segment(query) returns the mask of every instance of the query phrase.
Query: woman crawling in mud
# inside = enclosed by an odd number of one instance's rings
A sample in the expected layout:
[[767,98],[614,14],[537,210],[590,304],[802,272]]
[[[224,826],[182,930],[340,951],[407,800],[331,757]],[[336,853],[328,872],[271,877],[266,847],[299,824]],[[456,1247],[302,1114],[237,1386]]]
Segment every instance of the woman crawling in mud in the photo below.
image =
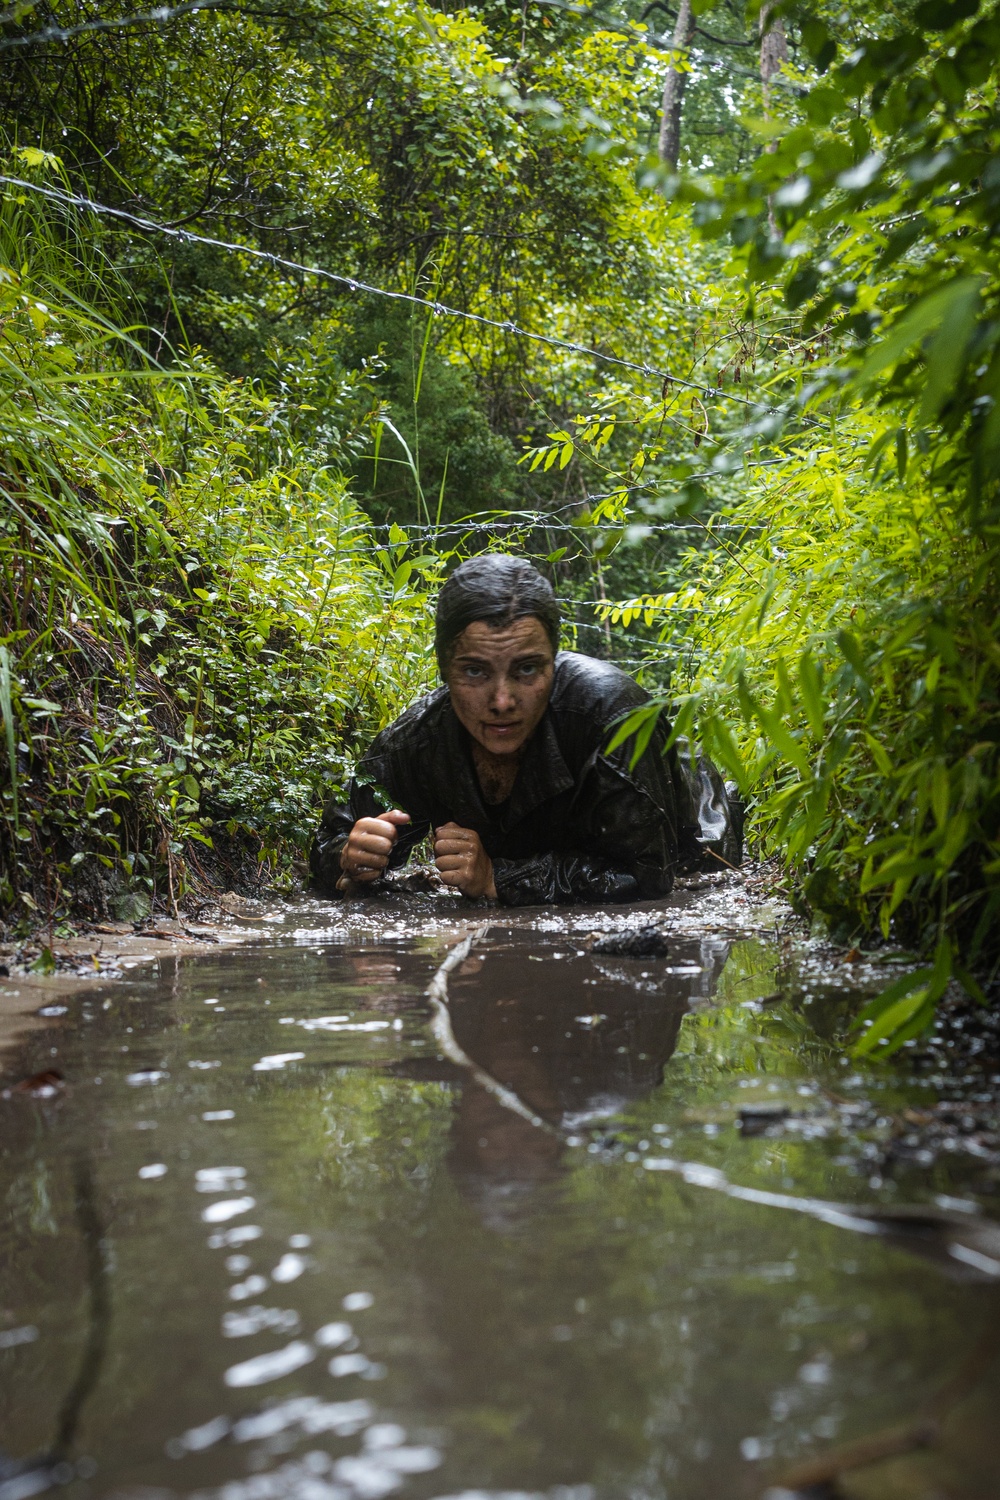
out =
[[[358,765],[346,804],[328,803],[310,854],[316,885],[331,895],[352,883],[371,884],[406,861],[411,851],[433,828],[435,863],[443,881],[469,898],[487,898],[511,906],[572,901],[626,901],[666,896],[678,872],[737,865],[742,853],[741,809],[730,797],[715,767],[704,756],[693,766],[683,745],[663,753],[669,727],[663,715],[642,758],[631,768],[631,743],[607,754],[615,724],[649,697],[627,674],[606,661],[558,649],[560,610],[550,584],[529,562],[505,555],[483,555],[459,566],[439,592],[434,645],[444,686],[420,700],[377,737]],[[386,792],[395,806],[383,811]]]

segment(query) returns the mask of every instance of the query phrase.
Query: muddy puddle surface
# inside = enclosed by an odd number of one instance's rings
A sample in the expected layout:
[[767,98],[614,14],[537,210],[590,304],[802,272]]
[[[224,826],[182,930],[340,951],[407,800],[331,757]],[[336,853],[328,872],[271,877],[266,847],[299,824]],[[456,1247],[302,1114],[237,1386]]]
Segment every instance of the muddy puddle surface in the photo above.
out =
[[[934,1118],[944,1081],[904,1060],[894,1070],[857,1067],[837,1044],[851,1001],[842,983],[800,964],[792,983],[779,920],[730,889],[633,914],[634,926],[665,914],[670,953],[649,960],[590,952],[588,935],[627,919],[620,913],[478,913],[426,898],[338,907],[307,902],[264,923],[264,944],[192,960],[171,957],[123,982],[62,1002],[66,1011],[1,1059],[2,1083],[48,1074],[33,1090],[0,1098],[0,1500],[21,1500],[59,1484],[70,1498],[233,1500],[440,1500],[713,1500],[804,1492],[827,1460],[864,1441],[880,1463],[842,1464],[839,1495],[981,1500],[1000,1493],[996,1414],[1000,1406],[1000,1211],[996,1165],[988,1148],[931,1150],[918,1127],[907,1149],[906,1122]],[[481,919],[491,924],[448,977],[451,1040],[492,1086],[454,1061],[432,1026],[425,992],[447,951]],[[997,1081],[982,1073],[965,1080],[968,1097],[985,1099]],[[912,1440],[915,1425],[943,1439],[920,1458]]]

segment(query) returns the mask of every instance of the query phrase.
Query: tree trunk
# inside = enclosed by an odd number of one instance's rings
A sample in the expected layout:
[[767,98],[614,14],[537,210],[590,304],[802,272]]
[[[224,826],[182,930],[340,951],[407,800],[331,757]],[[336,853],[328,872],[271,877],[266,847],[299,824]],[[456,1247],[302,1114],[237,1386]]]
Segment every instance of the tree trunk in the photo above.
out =
[[[683,103],[688,76],[687,72],[679,71],[672,66],[668,71],[663,90],[658,148],[660,160],[676,169],[679,157]],[[674,51],[688,52],[693,37],[695,22],[691,0],[681,0],[676,21],[672,44]]]
[[772,5],[764,5],[760,13],[760,69],[763,88],[765,115],[767,111],[769,87],[772,79],[781,69],[788,59],[787,41],[783,21],[780,17],[771,20]]
[[[788,59],[787,40],[782,18],[771,19],[772,5],[765,4],[760,11],[760,68],[762,85],[763,107],[765,118],[769,113],[769,96],[771,80],[779,73]],[[777,238],[779,234],[772,198],[769,194],[768,201],[768,222],[772,238]],[[776,142],[770,140],[764,149],[769,152],[776,151]]]

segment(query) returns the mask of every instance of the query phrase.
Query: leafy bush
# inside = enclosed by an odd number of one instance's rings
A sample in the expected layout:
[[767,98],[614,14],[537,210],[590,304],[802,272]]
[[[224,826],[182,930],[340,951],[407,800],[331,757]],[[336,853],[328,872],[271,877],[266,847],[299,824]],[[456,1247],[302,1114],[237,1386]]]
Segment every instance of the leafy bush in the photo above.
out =
[[813,441],[775,480],[759,481],[735,513],[747,529],[740,551],[695,556],[686,586],[645,601],[675,659],[674,698],[678,733],[698,731],[709,751],[758,798],[754,829],[765,851],[781,851],[796,877],[797,898],[845,942],[876,930],[918,950],[939,949],[934,986],[917,982],[906,996],[910,1026],[897,1042],[922,1029],[951,972],[995,961],[1000,903],[1000,795],[997,736],[1000,675],[990,573],[972,529],[944,511],[916,469],[907,485],[887,484],[866,466],[874,420],[854,415],[832,442]]
[[[981,997],[971,966],[990,972],[1000,959],[1000,641],[996,605],[1000,575],[1000,279],[995,252],[997,205],[997,6],[929,0],[904,14],[785,5],[815,66],[788,67],[766,117],[750,123],[768,147],[741,171],[714,181],[666,173],[655,161],[642,166],[646,181],[693,205],[694,223],[715,243],[727,236],[764,356],[751,391],[757,403],[740,430],[707,432],[701,462],[717,475],[747,472],[748,498],[725,513],[747,529],[740,541],[692,561],[684,587],[637,602],[675,649],[675,687],[683,687],[677,730],[698,727],[707,745],[760,798],[757,823],[766,847],[784,851],[803,902],[842,937],[880,930],[934,958],[867,1007],[859,1050],[889,1052],[925,1029],[952,975]],[[691,461],[673,465],[673,493],[650,501],[650,515],[684,512],[706,498]]]
[[247,878],[247,856],[274,874],[305,841],[322,793],[344,782],[354,740],[380,726],[426,684],[429,672],[427,586],[437,576],[438,560],[424,557],[420,573],[405,559],[402,533],[381,547],[329,462],[328,434],[318,451],[293,433],[296,413],[248,382],[226,380],[198,355],[162,368],[143,355],[133,334],[116,326],[113,277],[102,281],[84,242],[22,194],[0,203],[0,395],[5,415],[0,474],[6,506],[0,521],[0,703],[5,731],[2,783],[3,906],[105,910],[110,899],[130,913],[157,896],[176,901],[207,860],[222,880]]

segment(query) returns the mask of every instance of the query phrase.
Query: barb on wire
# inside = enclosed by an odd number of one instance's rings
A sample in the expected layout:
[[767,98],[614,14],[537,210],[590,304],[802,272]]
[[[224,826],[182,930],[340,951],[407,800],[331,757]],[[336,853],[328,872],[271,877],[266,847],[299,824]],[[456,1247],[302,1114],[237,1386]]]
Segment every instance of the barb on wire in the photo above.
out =
[[451,307],[415,294],[381,288],[352,277],[296,262],[257,247],[237,244],[153,220],[99,203],[82,195],[67,193],[0,173],[0,183],[38,194],[56,202],[128,223],[146,233],[162,234],[185,242],[201,244],[263,261],[277,267],[334,282],[353,292],[375,295],[427,309],[440,316],[455,317],[554,348],[583,355],[606,364],[699,392],[714,399],[723,399],[759,412],[779,410],[717,388],[689,380],[667,371],[614,356],[573,341],[524,329],[510,320],[499,320]]
[[[237,8],[216,0],[188,0],[188,3],[175,6],[161,6],[147,11],[113,19],[91,21],[67,27],[49,26],[24,36],[0,38],[0,51],[22,48],[35,44],[55,41],[64,42],[82,34],[120,30],[143,24],[164,22],[205,10],[223,10]],[[9,16],[0,20],[10,20]]]

